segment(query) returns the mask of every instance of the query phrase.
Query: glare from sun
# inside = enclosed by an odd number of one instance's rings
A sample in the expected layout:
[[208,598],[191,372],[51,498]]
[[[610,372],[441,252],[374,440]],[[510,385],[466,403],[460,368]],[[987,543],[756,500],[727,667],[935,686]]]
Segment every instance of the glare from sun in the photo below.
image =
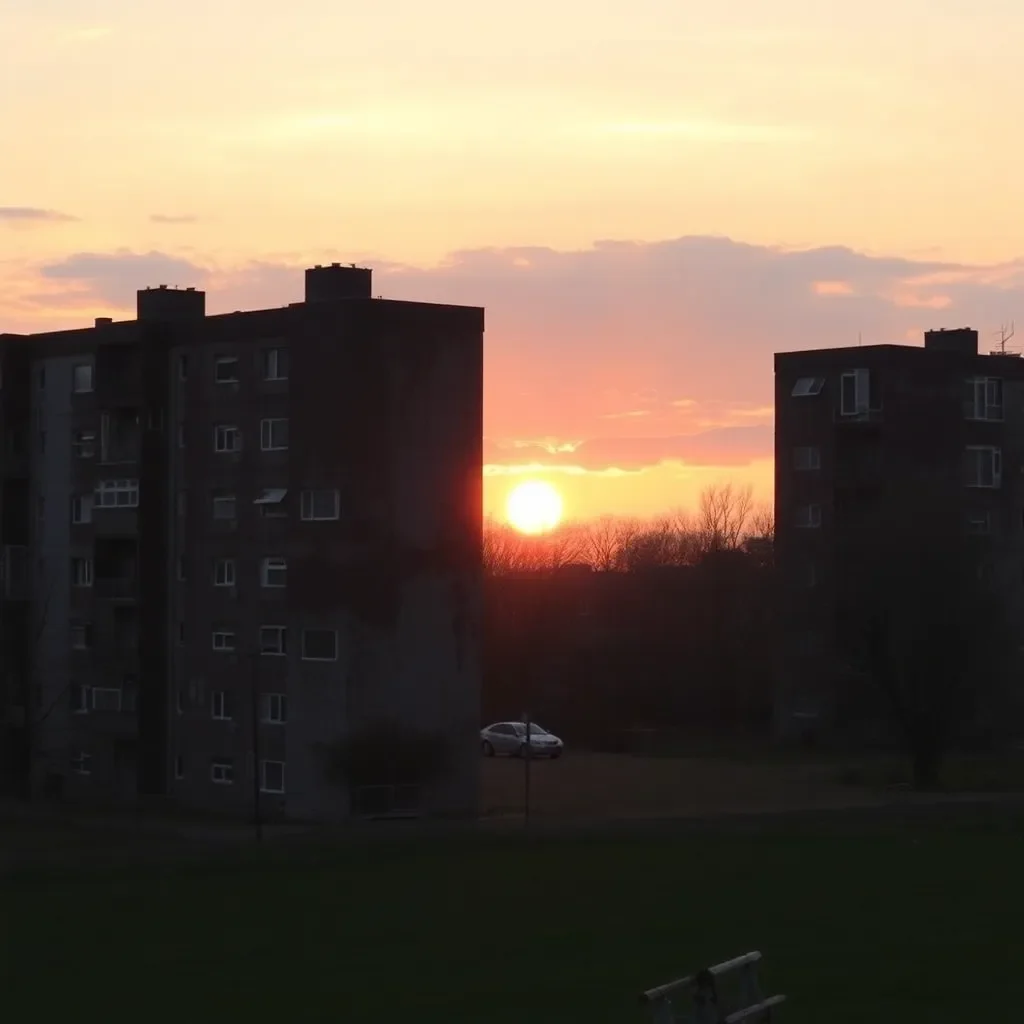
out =
[[526,534],[539,534],[554,529],[558,524],[562,515],[562,499],[554,487],[547,483],[538,481],[527,481],[516,486],[509,495],[507,501],[506,512],[508,520],[516,529]]

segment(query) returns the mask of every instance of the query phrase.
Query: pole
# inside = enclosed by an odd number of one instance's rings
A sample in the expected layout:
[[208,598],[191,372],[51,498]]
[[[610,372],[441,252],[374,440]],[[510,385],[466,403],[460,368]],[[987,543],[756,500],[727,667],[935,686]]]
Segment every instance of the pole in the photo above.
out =
[[524,717],[526,729],[526,743],[524,753],[524,825],[528,825],[530,816],[531,774],[530,768],[531,760],[531,738],[530,719],[529,712],[525,712]]
[[257,681],[257,655],[253,654],[251,662],[250,684],[251,698],[251,710],[253,773],[253,799],[255,836],[257,843],[263,840],[263,828],[261,798],[259,726],[260,717],[259,712],[259,697]]

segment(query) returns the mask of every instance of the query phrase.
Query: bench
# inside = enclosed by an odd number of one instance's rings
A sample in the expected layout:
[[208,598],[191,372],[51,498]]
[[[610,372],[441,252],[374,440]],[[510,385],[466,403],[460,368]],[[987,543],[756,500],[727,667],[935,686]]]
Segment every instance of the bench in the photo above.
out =
[[654,1024],[737,1024],[744,1021],[755,1024],[771,1021],[773,1009],[785,1001],[785,996],[777,995],[766,998],[762,995],[757,976],[757,967],[763,955],[755,951],[646,991],[642,995],[642,1001],[650,1007]]

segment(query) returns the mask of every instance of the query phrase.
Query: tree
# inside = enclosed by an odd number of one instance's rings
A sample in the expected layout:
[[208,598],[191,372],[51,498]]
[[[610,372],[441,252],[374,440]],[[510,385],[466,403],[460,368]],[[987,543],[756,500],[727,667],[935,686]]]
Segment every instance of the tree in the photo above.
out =
[[883,697],[885,708],[911,760],[915,787],[928,790],[940,784],[943,762],[950,749],[998,705],[1016,658],[1003,579],[968,542],[957,542],[957,533],[928,521],[929,510],[911,520],[917,529],[887,533],[870,530],[870,541],[847,552],[845,566],[847,588],[842,607],[840,640],[853,668],[871,678]]
[[20,798],[31,801],[36,794],[36,769],[39,758],[43,728],[51,716],[67,698],[72,688],[72,682],[68,678],[46,702],[39,701],[34,683],[50,617],[50,611],[57,580],[55,576],[51,576],[33,617],[31,603],[24,605],[29,616],[26,620],[25,628],[29,635],[27,646],[28,660],[21,664],[9,654],[5,659],[6,668],[17,675],[17,691],[11,706],[20,708],[20,721],[9,730],[8,738],[11,745],[9,763]]
[[752,489],[749,485],[742,488],[734,488],[731,483],[708,486],[700,496],[696,527],[700,551],[705,554],[722,550],[737,550],[744,540],[753,508]]

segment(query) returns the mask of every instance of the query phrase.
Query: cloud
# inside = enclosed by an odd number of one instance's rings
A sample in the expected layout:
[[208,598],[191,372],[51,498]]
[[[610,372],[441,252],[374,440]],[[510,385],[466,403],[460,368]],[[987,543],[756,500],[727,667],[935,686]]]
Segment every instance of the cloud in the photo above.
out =
[[180,215],[171,215],[155,213],[150,215],[149,220],[154,223],[168,225],[188,225],[198,223],[199,219],[197,216],[188,214]]
[[734,465],[770,456],[774,352],[886,342],[920,343],[925,329],[971,325],[982,331],[983,347],[995,347],[995,329],[1024,309],[1024,260],[982,267],[932,259],[864,254],[841,246],[796,250],[747,244],[725,238],[692,236],[657,242],[603,241],[583,250],[563,251],[538,246],[462,251],[434,267],[410,267],[362,252],[323,251],[274,255],[227,270],[197,256],[188,259],[161,252],[79,253],[47,265],[35,276],[66,291],[131,308],[136,288],[160,283],[205,285],[211,312],[282,305],[302,298],[302,269],[310,264],[354,261],[374,267],[374,292],[392,298],[486,306],[486,427],[489,461],[510,467],[537,460],[549,465],[630,468],[664,462]]
[[209,274],[208,270],[192,262],[160,252],[134,253],[127,250],[121,250],[114,253],[77,253],[57,262],[45,265],[39,271],[44,280],[64,282],[77,294],[99,299],[122,309],[134,306],[136,290],[157,284],[194,285],[204,282]]
[[34,207],[0,206],[0,223],[6,223],[12,225],[31,225],[51,223],[75,222],[79,218],[54,210]]
[[553,451],[545,445],[507,445],[485,439],[485,463],[512,464],[528,463],[579,468],[597,471],[610,469],[637,471],[660,462],[673,461],[696,465],[729,466],[747,464],[755,458],[772,457],[774,430],[772,425],[757,425],[718,428],[694,433],[670,436],[598,437],[580,441],[567,448]]

